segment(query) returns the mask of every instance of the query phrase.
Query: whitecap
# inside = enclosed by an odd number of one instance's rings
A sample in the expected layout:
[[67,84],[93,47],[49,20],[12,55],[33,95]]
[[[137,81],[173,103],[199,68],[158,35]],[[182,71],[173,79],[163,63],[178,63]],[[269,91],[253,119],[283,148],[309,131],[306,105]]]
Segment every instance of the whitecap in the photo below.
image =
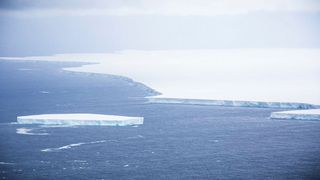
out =
[[40,150],[43,152],[54,152],[67,149],[71,149],[71,148],[83,145],[92,144],[103,143],[107,141],[105,140],[101,140],[99,141],[85,142],[75,143],[63,146],[56,148],[48,148]]
[[136,139],[143,138],[145,137],[141,135],[137,135],[135,136],[127,137],[127,139]]
[[34,69],[26,68],[19,68],[16,70],[21,71],[32,71]]
[[88,162],[85,160],[74,160],[73,162],[86,163]]
[[47,133],[36,133],[30,132],[34,130],[35,129],[30,128],[17,128],[16,131],[17,134],[30,135],[50,135]]
[[14,165],[15,163],[4,162],[0,162],[0,165]]

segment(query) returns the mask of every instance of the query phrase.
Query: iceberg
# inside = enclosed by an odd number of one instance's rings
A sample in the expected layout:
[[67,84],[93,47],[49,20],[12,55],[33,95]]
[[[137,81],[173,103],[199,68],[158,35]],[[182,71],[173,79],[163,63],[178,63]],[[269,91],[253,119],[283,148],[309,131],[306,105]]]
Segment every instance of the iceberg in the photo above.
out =
[[143,124],[144,118],[142,117],[117,116],[113,115],[93,114],[86,114],[76,113],[74,114],[46,114],[34,115],[22,116],[18,116],[17,119],[18,124],[33,124],[56,125],[86,125],[107,126],[120,126],[135,125],[139,125]]
[[320,120],[320,109],[312,109],[308,110],[297,110],[289,111],[275,112],[271,113],[271,114],[270,118],[275,119],[284,119],[301,120]]
[[271,108],[277,108],[298,109],[311,109],[315,107],[314,105],[305,103],[284,102],[272,102],[252,101],[243,101],[223,100],[215,100],[195,99],[190,99],[170,98],[166,98],[148,97],[148,102],[150,103],[171,104],[181,104],[200,105],[221,106],[243,107],[250,107]]

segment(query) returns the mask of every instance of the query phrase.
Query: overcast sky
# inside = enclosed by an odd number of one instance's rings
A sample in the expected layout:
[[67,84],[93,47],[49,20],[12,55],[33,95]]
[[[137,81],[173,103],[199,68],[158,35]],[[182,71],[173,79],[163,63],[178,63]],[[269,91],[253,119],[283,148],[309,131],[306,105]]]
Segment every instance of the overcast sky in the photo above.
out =
[[1,10],[3,15],[20,16],[67,16],[65,15],[82,16],[92,15],[99,16],[113,16],[148,15],[186,16],[192,15],[211,16],[230,14],[241,14],[259,11],[272,12],[318,12],[320,9],[320,0],[62,0],[1,0]]
[[0,0],[0,56],[13,55],[36,55],[60,53],[70,53],[107,52],[125,49],[139,49],[143,50],[154,49],[200,49],[223,48],[320,48],[320,0],[314,0],[117,0]]

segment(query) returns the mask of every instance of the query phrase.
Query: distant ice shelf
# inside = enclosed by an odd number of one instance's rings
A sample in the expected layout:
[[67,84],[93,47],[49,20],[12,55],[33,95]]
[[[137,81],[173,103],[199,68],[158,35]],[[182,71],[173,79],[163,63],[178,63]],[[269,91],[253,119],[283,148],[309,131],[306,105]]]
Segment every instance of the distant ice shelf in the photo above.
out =
[[95,114],[83,114],[78,113],[74,114],[46,114],[34,115],[22,116],[18,116],[17,119],[18,124],[34,124],[57,125],[86,125],[107,126],[122,126],[135,125],[139,125],[143,124],[144,119],[143,117],[139,117],[117,116],[113,115]]
[[289,111],[275,112],[271,113],[271,116],[269,116],[273,119],[284,119],[301,120],[320,120],[320,109],[312,109],[308,110],[297,110]]
[[272,108],[277,108],[298,109],[310,109],[315,108],[315,106],[311,104],[304,103],[286,102],[270,102],[250,101],[242,101],[222,100],[215,100],[195,99],[191,99],[171,98],[166,98],[148,97],[148,102],[151,103],[175,104],[180,104],[201,105],[222,106],[243,107],[251,107]]
[[[123,50],[110,53],[94,54],[78,53],[80,54],[58,54],[50,56],[10,57],[0,57],[0,60],[56,61],[85,62],[82,66],[62,68],[67,71],[100,74],[110,74],[130,78],[133,84],[143,88],[147,88],[155,95],[161,93],[161,98],[200,99],[219,100],[236,100],[232,102],[228,101],[223,101],[223,104],[263,106],[271,107],[276,106],[301,106],[298,104],[282,104],[258,103],[251,102],[251,101],[264,102],[294,102],[320,105],[320,82],[319,70],[320,64],[320,48],[244,48],[236,49],[202,49],[174,50],[150,50],[146,51],[138,50]],[[244,103],[240,101],[250,101],[250,103]]]

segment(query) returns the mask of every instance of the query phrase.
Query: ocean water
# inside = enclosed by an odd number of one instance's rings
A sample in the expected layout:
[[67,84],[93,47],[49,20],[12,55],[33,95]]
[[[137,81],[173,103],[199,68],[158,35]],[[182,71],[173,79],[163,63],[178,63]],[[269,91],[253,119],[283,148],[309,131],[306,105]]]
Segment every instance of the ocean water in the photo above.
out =
[[[139,179],[320,179],[320,122],[314,121],[269,120],[270,113],[280,109],[202,106],[188,105],[150,104],[143,98],[156,92],[129,79],[116,76],[66,72],[61,68],[82,65],[80,63],[31,62],[14,61],[0,61],[0,179]],[[144,124],[140,126],[115,127],[83,126],[62,127],[33,125],[19,125],[14,123],[18,115],[42,114],[45,113],[99,113],[115,115],[141,116],[145,118]]]

